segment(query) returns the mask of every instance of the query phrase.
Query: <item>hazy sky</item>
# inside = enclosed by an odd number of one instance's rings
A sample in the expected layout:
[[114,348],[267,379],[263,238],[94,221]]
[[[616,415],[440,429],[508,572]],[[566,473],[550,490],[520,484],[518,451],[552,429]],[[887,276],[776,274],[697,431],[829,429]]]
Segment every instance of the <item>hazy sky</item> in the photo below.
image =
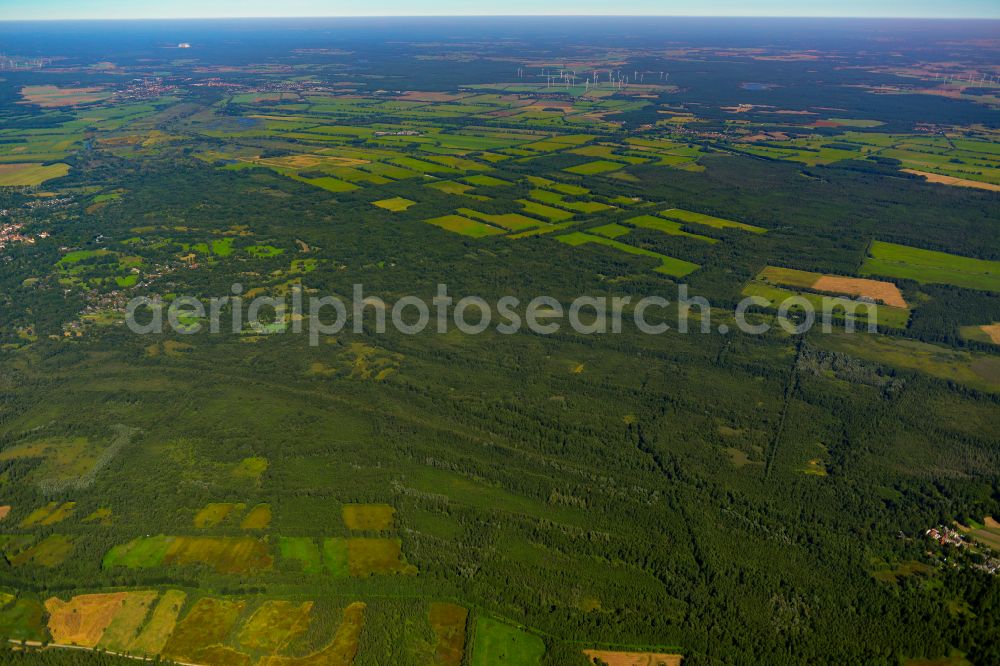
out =
[[153,1],[130,0],[0,0],[0,19],[192,18],[276,16],[381,16],[404,15],[525,15],[552,14],[742,16],[850,16],[869,17],[1000,18],[1000,0],[881,0],[830,0],[823,2],[804,0],[719,0],[697,2],[693,0],[630,0],[623,2],[600,0],[370,0],[363,2],[340,0],[160,0]]

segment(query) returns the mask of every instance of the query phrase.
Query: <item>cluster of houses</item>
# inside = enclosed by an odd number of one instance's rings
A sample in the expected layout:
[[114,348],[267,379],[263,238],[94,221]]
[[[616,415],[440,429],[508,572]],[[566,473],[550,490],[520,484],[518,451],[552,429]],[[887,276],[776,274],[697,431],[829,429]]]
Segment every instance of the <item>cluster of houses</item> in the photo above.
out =
[[124,88],[116,92],[116,95],[119,100],[130,101],[135,101],[158,98],[175,90],[176,86],[165,83],[161,77],[145,77],[131,80]]
[[[37,238],[46,238],[49,236],[48,232],[42,232],[34,236],[21,233],[23,224],[17,223],[4,223],[0,225],[0,249],[4,248],[8,245],[15,243],[35,243]],[[0,213],[6,214],[9,211],[0,211]]]
[[925,530],[924,535],[935,542],[940,546],[952,546],[977,555],[969,565],[973,568],[981,570],[992,575],[1000,575],[1000,558],[994,556],[993,551],[986,549],[982,553],[976,547],[976,543],[967,539],[963,533],[954,528],[942,525]]
[[940,545],[950,545],[961,548],[968,547],[969,544],[961,533],[954,529],[946,526],[939,526],[925,530],[925,536],[935,541]]

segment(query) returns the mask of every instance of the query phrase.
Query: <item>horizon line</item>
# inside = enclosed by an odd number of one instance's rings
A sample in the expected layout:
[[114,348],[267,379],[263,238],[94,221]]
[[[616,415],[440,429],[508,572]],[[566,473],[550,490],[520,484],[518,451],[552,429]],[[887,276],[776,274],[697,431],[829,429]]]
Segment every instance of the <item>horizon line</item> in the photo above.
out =
[[376,19],[411,18],[622,18],[744,19],[789,20],[803,19],[822,20],[889,20],[932,21],[966,21],[975,20],[1000,21],[1000,16],[907,16],[897,15],[875,16],[840,15],[768,15],[746,14],[716,15],[690,14],[567,14],[550,13],[546,14],[425,14],[315,15],[304,14],[300,15],[210,16],[171,17],[165,16],[143,17],[105,17],[83,18],[78,17],[32,18],[0,18],[0,23],[15,23],[36,22],[41,23],[111,21],[191,21],[305,19]]

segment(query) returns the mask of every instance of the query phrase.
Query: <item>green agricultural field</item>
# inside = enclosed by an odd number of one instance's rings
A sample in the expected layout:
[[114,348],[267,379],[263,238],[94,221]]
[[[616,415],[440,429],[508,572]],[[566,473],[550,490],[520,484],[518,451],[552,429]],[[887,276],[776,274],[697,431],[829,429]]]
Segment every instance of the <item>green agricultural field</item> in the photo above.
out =
[[455,168],[434,162],[407,157],[395,157],[388,161],[394,164],[421,174],[436,174],[440,173],[449,174],[454,174],[461,173],[462,169]]
[[565,172],[581,175],[594,175],[606,173],[622,169],[625,165],[619,162],[615,162],[604,160],[599,160],[564,169]]
[[596,234],[608,238],[617,238],[620,236],[627,235],[631,230],[630,228],[619,224],[611,223],[587,229],[587,233]]
[[497,664],[509,664],[513,666],[535,666],[541,664],[545,653],[545,645],[541,638],[518,628],[481,615],[476,622],[470,663],[474,666],[493,666]]
[[653,270],[674,277],[683,277],[693,272],[700,267],[696,264],[678,259],[616,241],[611,239],[580,232],[574,232],[559,236],[555,239],[574,247],[587,244],[599,244],[614,248],[620,251],[636,255],[652,257],[660,261],[660,266]]
[[569,220],[575,215],[571,212],[549,206],[528,200],[520,199],[516,201],[523,207],[525,213],[546,219],[551,222],[563,222]]
[[873,240],[868,254],[859,271],[863,275],[908,279],[923,283],[948,284],[965,288],[996,292],[1000,292],[1000,261],[989,261]]
[[563,206],[566,195],[543,189],[535,189],[530,192],[531,198],[544,204],[551,204],[559,206]]
[[468,184],[445,180],[426,184],[427,187],[433,188],[448,194],[463,195],[475,188]]
[[37,186],[49,180],[65,176],[70,170],[69,165],[61,163],[46,165],[38,163],[11,163],[7,164],[0,164],[0,187],[23,186]]
[[466,217],[485,222],[515,232],[546,225],[538,220],[515,213],[497,214],[487,214],[465,208],[461,208],[456,211]]
[[143,655],[152,656],[160,654],[170,636],[173,632],[182,609],[187,598],[187,594],[179,590],[167,590],[160,598],[153,609],[145,625],[127,648],[132,653]]
[[493,235],[497,235],[505,233],[503,229],[476,221],[459,215],[446,215],[441,217],[425,220],[425,222],[456,233],[474,238],[480,238]]
[[10,565],[17,567],[28,565],[50,568],[56,567],[62,564],[72,555],[75,548],[74,537],[60,534],[52,534],[41,541],[10,559]]
[[304,573],[315,574],[322,572],[322,557],[314,539],[310,537],[289,537],[281,536],[278,541],[279,553],[282,559],[297,562]]
[[562,230],[573,226],[574,222],[563,222],[563,223],[540,226],[536,228],[514,234],[510,234],[508,238],[513,240],[548,234],[553,232]]
[[463,179],[464,182],[478,187],[498,187],[509,186],[512,184],[508,181],[486,175],[478,174]]
[[151,537],[139,538],[124,544],[113,547],[103,558],[103,568],[119,567],[138,568],[160,567],[175,537],[161,535]]
[[551,179],[538,176],[527,176],[528,182],[537,187],[573,196],[582,196],[590,193],[590,189],[578,185],[556,181]]
[[289,267],[289,273],[310,273],[316,270],[319,265],[319,260],[315,259],[297,259],[292,261]]
[[158,591],[140,591],[128,593],[120,610],[116,614],[100,638],[99,646],[113,652],[123,652],[127,650],[141,628],[159,596]]
[[614,210],[615,207],[598,201],[569,201],[563,200],[558,203],[563,207],[584,214],[593,214],[605,211]]
[[674,220],[670,220],[648,215],[625,219],[624,224],[647,229],[651,229],[671,235],[682,236],[713,244],[719,242],[717,239],[687,232],[681,228],[681,223]]
[[674,208],[660,212],[659,215],[671,219],[683,222],[699,224],[720,229],[737,229],[753,233],[765,233],[767,230],[763,228],[726,219],[680,209]]
[[211,252],[217,256],[226,257],[232,254],[233,250],[232,245],[235,239],[231,238],[225,238],[211,241]]
[[401,197],[392,197],[394,198],[380,200],[372,202],[372,205],[393,212],[397,212],[404,211],[408,208],[416,203],[415,201]]
[[518,146],[520,150],[533,152],[546,153],[565,150],[571,147],[571,145],[554,141],[546,140]]
[[246,248],[247,253],[254,257],[261,258],[270,258],[282,254],[285,250],[268,245],[254,245]]
[[568,151],[569,153],[588,157],[598,157],[605,158],[610,162],[623,162],[627,164],[642,164],[650,161],[650,158],[631,155],[624,155],[619,152],[617,146],[601,145],[590,145]]
[[322,547],[323,567],[327,573],[334,577],[342,578],[350,575],[348,540],[344,538],[324,538]]
[[454,156],[440,155],[428,155],[424,158],[430,162],[441,164],[459,171],[480,171],[489,170],[491,167],[479,163],[475,161]]
[[10,602],[0,609],[0,635],[15,640],[43,641],[48,639],[48,633],[44,622],[45,610],[41,603],[31,597],[20,597],[16,601]]
[[314,178],[295,178],[303,182],[334,193],[340,193],[353,191],[359,189],[357,185],[332,177],[326,176]]

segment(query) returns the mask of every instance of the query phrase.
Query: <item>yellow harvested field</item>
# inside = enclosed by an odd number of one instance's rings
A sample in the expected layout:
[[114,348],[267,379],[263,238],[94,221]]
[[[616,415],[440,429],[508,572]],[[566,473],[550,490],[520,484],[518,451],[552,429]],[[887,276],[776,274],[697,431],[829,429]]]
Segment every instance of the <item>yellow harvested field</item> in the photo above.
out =
[[394,521],[395,508],[387,504],[348,504],[343,506],[342,512],[344,524],[350,529],[355,530],[382,531],[392,529]]
[[18,187],[37,186],[48,180],[64,176],[70,171],[69,165],[62,163],[47,165],[40,163],[10,163],[8,164],[0,164],[0,187]]
[[778,285],[810,289],[815,291],[841,295],[860,297],[894,307],[903,308],[908,307],[898,287],[891,282],[870,279],[831,275],[774,266],[766,266],[758,275],[756,279]]
[[12,509],[12,506],[8,505],[0,506],[0,520],[4,520],[8,516]]
[[680,666],[684,656],[677,654],[642,652],[626,652],[599,650],[585,650],[583,651],[592,664],[605,664],[609,666]]
[[910,169],[902,169],[901,171],[915,175],[921,176],[928,182],[953,186],[971,188],[993,191],[1000,191],[1000,185],[938,174]]
[[185,592],[177,590],[168,590],[160,599],[152,613],[149,621],[138,636],[131,643],[128,648],[129,652],[142,655],[158,655],[163,649],[169,637],[173,633],[179,615],[187,597]]
[[118,593],[82,595],[74,597],[69,602],[64,602],[56,597],[52,597],[45,602],[45,607],[49,614],[48,628],[54,643],[76,645],[91,648],[95,647],[125,601],[128,593]]
[[862,297],[894,307],[904,308],[908,307],[899,289],[894,283],[868,279],[825,275],[817,279],[810,287],[818,291]]

